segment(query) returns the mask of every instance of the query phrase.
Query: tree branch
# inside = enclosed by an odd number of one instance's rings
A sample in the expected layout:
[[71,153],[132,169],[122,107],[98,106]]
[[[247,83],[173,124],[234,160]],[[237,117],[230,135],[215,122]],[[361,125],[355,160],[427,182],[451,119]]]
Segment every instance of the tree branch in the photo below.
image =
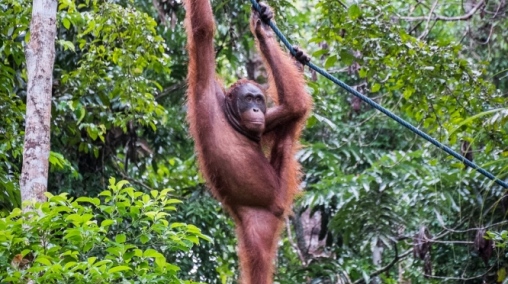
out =
[[155,100],[157,100],[165,96],[169,95],[173,92],[180,89],[184,88],[186,84],[186,81],[183,81],[166,88],[161,92],[157,95],[155,96]]
[[154,190],[155,189],[147,185],[142,182],[130,177],[125,171],[123,171],[115,160],[115,159],[119,159],[116,157],[112,157],[112,159],[111,159],[113,167],[122,178],[130,182],[138,185],[144,188],[149,191],[152,190]]
[[497,266],[493,266],[487,270],[484,274],[479,275],[465,278],[461,277],[455,277],[437,276],[424,274],[425,277],[436,279],[441,279],[444,281],[458,280],[462,282],[464,281],[468,281],[476,279],[485,277],[491,270]]
[[[445,231],[445,232],[453,233],[465,233],[479,230],[480,229],[489,229],[489,228],[501,225],[508,223],[508,220],[504,220],[497,223],[495,223],[481,227],[479,227],[469,228],[464,230],[460,230],[449,228],[447,227],[442,224],[441,225]],[[438,239],[444,236],[446,234],[441,234],[443,235],[438,235],[433,238],[434,239]],[[462,223],[457,226],[458,227],[464,223]]]
[[398,17],[395,19],[410,21],[423,21],[428,20],[451,21],[464,21],[468,20],[477,12],[480,7],[484,6],[486,0],[482,0],[466,14],[460,16],[450,17],[443,16],[439,15],[431,16],[433,17],[425,16],[412,17],[404,16]]
[[426,37],[430,31],[429,26],[430,28],[430,23],[432,16],[434,13],[436,7],[438,3],[438,0],[436,0],[432,6],[429,14],[427,19],[425,28],[423,32],[420,36],[419,39],[422,39]]
[[[389,264],[374,272],[369,275],[369,279],[377,276],[387,271],[393,267],[398,261],[404,258],[413,252],[413,249],[410,249],[400,255],[398,255],[398,251],[397,246],[398,245],[394,244],[395,257],[394,258]],[[365,283],[365,279],[362,278],[352,283],[355,284]]]
[[[300,248],[300,246],[296,243],[294,241],[291,232],[290,223],[290,219],[291,217],[287,218],[286,219],[286,227],[287,231],[288,239],[291,244],[291,245],[296,251],[301,262],[304,266],[304,267],[307,266],[307,260],[303,253],[307,254],[306,253],[301,251]],[[298,225],[294,224],[295,228],[295,231],[297,231],[297,226]],[[297,241],[300,241],[298,237],[297,235]],[[292,219],[294,219],[294,217],[292,217]]]
[[167,18],[165,14],[163,9],[159,3],[158,0],[153,0],[153,5],[155,8],[160,19],[162,24],[167,25]]

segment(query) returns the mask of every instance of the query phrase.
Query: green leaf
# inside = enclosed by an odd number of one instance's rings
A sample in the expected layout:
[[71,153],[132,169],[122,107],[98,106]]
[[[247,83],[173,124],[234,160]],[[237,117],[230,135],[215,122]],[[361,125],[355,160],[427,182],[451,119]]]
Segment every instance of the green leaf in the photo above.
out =
[[188,236],[185,238],[195,244],[199,244],[199,238],[195,236]]
[[371,92],[374,93],[379,91],[381,87],[381,85],[377,83],[375,83],[371,88]]
[[67,50],[69,49],[74,52],[75,52],[75,47],[73,43],[69,41],[61,40],[56,41],[65,49],[63,50]]
[[145,212],[145,215],[149,217],[150,219],[154,220],[155,216],[156,216],[157,212],[153,211],[148,211],[150,212]]
[[140,237],[140,240],[142,244],[146,244],[150,239],[148,235],[144,234],[143,233]]
[[360,78],[366,78],[367,76],[367,70],[364,68],[362,68],[358,71]]
[[167,263],[166,264],[166,259],[163,257],[159,257],[155,258],[155,263],[156,263],[158,267],[165,267]]
[[178,266],[168,263],[167,262],[166,267],[167,269],[171,271],[177,272],[181,270]]
[[112,261],[108,259],[104,260],[98,262],[93,265],[95,267],[99,267],[107,264],[112,263]]
[[346,65],[351,65],[355,60],[355,58],[353,54],[348,50],[341,50],[340,53],[340,58],[342,63]]
[[68,18],[63,18],[62,20],[64,27],[68,30],[70,27],[71,22],[70,22]]
[[113,177],[112,176],[109,180],[109,185],[112,186],[116,185],[116,179]]
[[171,229],[175,229],[175,228],[187,226],[186,225],[185,223],[181,223],[175,222],[177,223],[172,223],[170,226]]
[[507,273],[505,268],[502,268],[498,270],[497,275],[498,276],[497,279],[497,283],[501,283],[505,284],[506,282],[507,277]]
[[405,99],[409,99],[413,93],[414,91],[413,89],[409,88],[408,88],[404,90],[403,95],[403,96]]
[[84,197],[80,197],[75,200],[77,202],[87,202],[93,204],[97,206],[100,205],[100,200],[97,198]]
[[87,261],[89,265],[93,265],[95,262],[97,258],[98,257],[89,257],[87,260]]
[[319,57],[323,55],[324,55],[330,51],[327,49],[321,49],[319,50],[318,50],[312,53],[312,56],[315,58]]
[[507,110],[506,108],[496,108],[498,109],[493,109],[479,113],[475,115],[471,116],[464,120],[462,120],[459,124],[453,125],[456,127],[450,132],[449,136],[451,136],[454,132],[458,131],[461,127],[470,123],[474,120],[482,117],[488,115]]
[[40,263],[47,266],[51,266],[52,265],[51,261],[46,257],[44,256],[40,256],[35,259],[35,262]]
[[333,67],[337,60],[337,56],[336,55],[332,55],[328,57],[325,62],[324,67],[327,69],[331,68],[332,67]]
[[64,270],[68,270],[72,267],[73,267],[77,265],[77,262],[71,261],[67,263],[66,263],[63,268]]
[[143,253],[143,257],[146,257],[157,258],[162,256],[163,257],[160,253],[153,249],[148,249]]
[[49,163],[53,166],[54,166],[60,169],[63,169],[64,167],[62,163],[62,159],[58,156],[60,154],[50,151],[49,159]]
[[111,225],[115,223],[115,221],[111,219],[106,219],[101,222],[101,227],[106,227]]
[[119,189],[123,188],[123,186],[129,183],[127,180],[120,180],[116,185],[117,188]]
[[108,273],[113,273],[118,272],[131,270],[131,268],[127,266],[117,266],[115,267],[114,267],[108,270]]
[[361,16],[361,11],[358,5],[356,4],[354,4],[350,6],[348,10],[348,16],[352,19],[354,20]]
[[112,196],[111,191],[107,190],[103,191],[98,195],[101,196],[106,196],[110,197]]
[[86,130],[89,136],[92,140],[96,140],[98,137],[98,130],[95,126],[94,124],[92,127],[86,127]]
[[121,244],[124,243],[125,243],[126,239],[126,235],[124,234],[118,234],[117,236],[116,234],[115,240],[116,242]]

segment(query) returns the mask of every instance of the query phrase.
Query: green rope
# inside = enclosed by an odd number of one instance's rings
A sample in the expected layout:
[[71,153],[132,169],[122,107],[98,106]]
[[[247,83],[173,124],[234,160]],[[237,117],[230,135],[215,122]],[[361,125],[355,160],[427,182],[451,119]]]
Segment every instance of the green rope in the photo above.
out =
[[[344,89],[351,94],[359,98],[374,108],[381,112],[426,140],[445,152],[462,162],[503,187],[508,189],[508,184],[500,179],[496,178],[493,174],[482,168],[453,150],[412,125],[408,122],[378,104],[368,97],[355,90],[345,83],[334,77],[326,71],[310,62],[309,62],[304,65],[306,65]],[[289,50],[293,56],[295,54],[293,47],[272,21],[269,21],[268,24],[279,38]],[[256,0],[250,0],[254,9],[260,13],[260,7]]]

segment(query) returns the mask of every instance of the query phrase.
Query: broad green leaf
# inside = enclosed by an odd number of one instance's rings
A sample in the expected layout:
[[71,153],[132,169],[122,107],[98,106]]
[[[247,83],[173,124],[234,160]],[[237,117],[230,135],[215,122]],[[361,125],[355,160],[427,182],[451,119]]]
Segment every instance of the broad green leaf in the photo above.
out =
[[68,18],[63,18],[62,21],[63,24],[66,29],[68,30],[70,27],[71,22],[70,22]]
[[325,62],[324,67],[328,69],[332,67],[333,67],[337,60],[337,56],[336,55],[332,55],[328,57]]
[[352,4],[348,9],[348,14],[350,18],[354,20],[360,17],[361,15],[361,11],[358,5],[356,4]]
[[118,266],[114,267],[108,270],[108,273],[114,273],[123,271],[127,271],[131,270],[131,268],[127,266]]
[[376,83],[374,84],[373,84],[371,88],[371,92],[374,93],[379,91],[381,87],[381,85],[377,83]]
[[35,262],[40,263],[47,266],[51,266],[52,265],[51,261],[46,257],[44,256],[40,256],[35,259]]
[[121,244],[124,243],[125,243],[126,239],[126,235],[124,234],[118,234],[117,236],[116,234],[115,240],[116,242]]

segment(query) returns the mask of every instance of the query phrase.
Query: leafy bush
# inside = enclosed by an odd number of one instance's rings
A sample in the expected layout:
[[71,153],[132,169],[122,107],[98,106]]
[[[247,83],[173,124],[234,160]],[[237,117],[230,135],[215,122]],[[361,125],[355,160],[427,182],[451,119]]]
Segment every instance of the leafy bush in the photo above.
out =
[[125,187],[127,181],[116,182],[112,177],[108,189],[99,194],[100,198],[81,197],[74,200],[63,194],[57,196],[47,193],[48,202],[33,205],[36,209],[27,213],[15,208],[8,217],[0,219],[0,283],[26,283],[29,278],[38,283],[193,283],[178,278],[179,267],[167,262],[165,255],[183,254],[202,239],[208,240],[196,226],[172,222],[170,212],[177,210],[174,206],[179,200],[171,198],[168,188],[160,192],[152,190],[149,195],[138,191],[131,187]]

